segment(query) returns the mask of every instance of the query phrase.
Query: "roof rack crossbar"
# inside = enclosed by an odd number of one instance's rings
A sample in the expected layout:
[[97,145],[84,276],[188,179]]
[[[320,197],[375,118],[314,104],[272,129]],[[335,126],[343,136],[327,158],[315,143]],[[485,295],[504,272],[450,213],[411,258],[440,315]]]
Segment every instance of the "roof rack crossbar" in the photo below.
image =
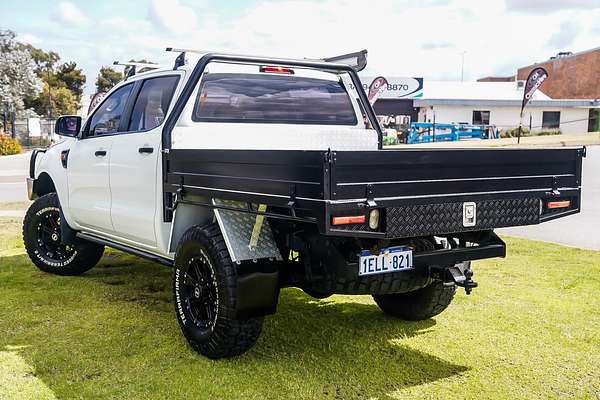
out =
[[160,68],[160,65],[152,63],[130,62],[125,62],[113,61],[113,65],[125,66],[127,72],[125,77],[125,81],[126,80],[137,73],[145,72],[151,70]]
[[[351,66],[355,71],[360,72],[367,66],[367,50],[363,48],[363,50],[356,52],[341,55],[327,58],[302,58],[306,61],[310,61],[345,64]],[[180,48],[168,47],[167,46],[166,51],[171,52],[178,52],[182,53],[176,58],[174,69],[185,64],[185,53],[208,54],[217,54],[216,52],[205,50]],[[240,56],[239,54],[219,53],[218,54],[235,56]],[[257,57],[248,55],[247,57]]]

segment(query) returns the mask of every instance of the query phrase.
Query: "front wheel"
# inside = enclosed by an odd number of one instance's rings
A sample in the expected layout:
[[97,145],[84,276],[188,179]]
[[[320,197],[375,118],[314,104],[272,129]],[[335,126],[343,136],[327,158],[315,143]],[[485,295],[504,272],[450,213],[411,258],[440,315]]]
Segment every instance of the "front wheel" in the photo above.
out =
[[59,199],[55,193],[50,193],[39,198],[30,206],[26,213],[23,223],[23,239],[25,248],[31,260],[40,270],[59,275],[80,275],[95,266],[103,255],[104,247],[94,243],[81,241],[76,244],[63,244],[61,238],[61,219]]
[[237,270],[230,257],[218,225],[210,224],[202,227],[196,226],[189,228],[183,236],[177,249],[173,274],[173,290],[176,313],[182,332],[194,350],[207,357],[214,359],[236,356],[243,353],[253,346],[261,333],[263,318],[238,319],[235,314],[237,297]]
[[406,320],[415,321],[428,319],[441,313],[449,306],[456,292],[456,285],[451,285],[447,286],[442,282],[436,281],[425,287],[411,292],[380,295],[372,295],[375,301],[382,311],[392,316]]

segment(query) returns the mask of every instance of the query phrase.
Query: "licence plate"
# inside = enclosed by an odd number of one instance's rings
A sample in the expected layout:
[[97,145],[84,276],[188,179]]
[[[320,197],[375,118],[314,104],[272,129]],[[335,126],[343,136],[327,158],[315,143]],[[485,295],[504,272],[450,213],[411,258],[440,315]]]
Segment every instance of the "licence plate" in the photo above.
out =
[[359,260],[359,276],[377,274],[397,272],[402,270],[411,269],[413,266],[413,256],[411,248],[404,246],[400,246],[382,249],[378,255],[373,255],[369,250],[364,250],[360,253]]

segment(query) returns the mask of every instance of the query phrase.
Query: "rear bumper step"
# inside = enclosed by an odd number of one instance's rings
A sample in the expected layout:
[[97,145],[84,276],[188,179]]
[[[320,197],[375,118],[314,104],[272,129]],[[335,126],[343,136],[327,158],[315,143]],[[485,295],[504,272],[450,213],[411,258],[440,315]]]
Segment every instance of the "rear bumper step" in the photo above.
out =
[[437,250],[427,252],[415,253],[413,257],[413,263],[415,268],[419,268],[431,266],[450,266],[462,262],[497,257],[506,257],[506,244],[494,233],[489,231],[489,236],[483,241],[479,242],[477,246],[451,249]]

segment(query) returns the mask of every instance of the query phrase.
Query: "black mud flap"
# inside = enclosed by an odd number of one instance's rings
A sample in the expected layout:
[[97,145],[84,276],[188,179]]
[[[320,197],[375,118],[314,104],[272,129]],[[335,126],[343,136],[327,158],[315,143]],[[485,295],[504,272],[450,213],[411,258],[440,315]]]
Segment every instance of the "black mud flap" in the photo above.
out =
[[252,272],[247,274],[238,276],[237,281],[238,288],[237,292],[238,296],[236,310],[236,318],[241,319],[245,319],[272,314],[276,312],[280,289],[278,272]]

